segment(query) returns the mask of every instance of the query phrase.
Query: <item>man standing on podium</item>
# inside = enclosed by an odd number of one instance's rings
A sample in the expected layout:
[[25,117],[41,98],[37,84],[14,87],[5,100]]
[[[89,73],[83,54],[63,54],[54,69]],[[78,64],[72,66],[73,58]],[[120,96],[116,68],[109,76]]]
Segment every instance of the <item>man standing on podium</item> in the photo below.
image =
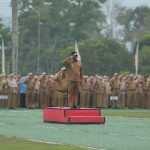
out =
[[80,91],[81,87],[81,84],[83,76],[83,71],[81,61],[76,58],[78,58],[78,54],[76,52],[72,52],[70,57],[66,58],[63,62],[66,66],[67,67],[68,79],[68,103],[69,107],[73,108],[77,108],[78,106],[77,107],[79,96]]

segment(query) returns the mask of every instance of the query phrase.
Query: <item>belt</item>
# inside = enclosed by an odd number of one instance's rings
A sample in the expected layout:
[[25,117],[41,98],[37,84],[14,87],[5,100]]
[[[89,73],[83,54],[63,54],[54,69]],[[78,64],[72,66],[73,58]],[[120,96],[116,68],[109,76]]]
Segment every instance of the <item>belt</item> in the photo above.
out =
[[8,87],[11,89],[15,89],[15,87]]
[[127,89],[130,91],[135,91],[137,89]]
[[66,93],[68,91],[59,90],[56,90],[56,91],[65,93],[64,92]]

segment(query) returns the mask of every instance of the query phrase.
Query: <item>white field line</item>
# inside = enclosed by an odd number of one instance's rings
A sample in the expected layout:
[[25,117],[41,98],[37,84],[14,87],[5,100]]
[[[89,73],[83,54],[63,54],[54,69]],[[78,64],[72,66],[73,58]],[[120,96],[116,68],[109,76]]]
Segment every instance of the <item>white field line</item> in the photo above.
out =
[[132,119],[139,120],[143,119],[146,120],[150,120],[150,118],[143,118],[133,117],[121,116],[103,116],[106,118],[116,118],[125,119],[123,118]]
[[[34,126],[32,127],[43,128],[50,128],[58,130],[61,129],[56,127],[52,127],[40,126]],[[83,130],[79,130],[75,129],[76,130],[67,128],[63,130],[69,131],[73,131],[80,132]]]
[[146,126],[146,124],[138,122],[134,122],[124,121],[119,121],[119,123],[130,124],[137,125]]
[[33,110],[24,110],[26,111],[18,110],[9,110],[11,111],[8,110],[7,112],[15,113],[19,113],[24,114],[22,113],[27,113],[31,114],[31,112],[36,112]]
[[[135,135],[127,135],[125,136],[131,137],[145,139],[150,139],[150,137]],[[57,130],[58,130],[61,128],[53,127],[39,126],[33,126],[31,127],[42,128],[51,128]],[[65,128],[67,129],[63,129],[67,131],[73,131],[80,132],[83,130],[76,130],[78,129],[72,130],[74,129]],[[139,123],[138,123],[124,122],[126,121],[123,122],[122,120],[122,123],[130,124],[134,124],[138,125],[137,124],[143,125],[145,124]],[[117,133],[111,133],[108,135],[117,136],[123,136],[125,135],[121,135]],[[7,124],[0,122],[0,125],[9,125]],[[129,118],[130,118],[130,117],[129,116]],[[142,117],[142,119],[143,119],[143,118]],[[147,119],[147,118],[146,117],[146,119]]]
[[[26,139],[33,142],[43,143],[50,144],[65,145],[62,143],[58,143],[46,141],[36,140],[30,139]],[[81,146],[78,147],[93,149],[94,150],[105,150],[103,149],[99,149],[91,147]]]
[[[37,117],[41,117],[43,115],[33,115],[31,116],[30,112],[29,114],[25,113],[20,113],[20,116],[23,117],[32,117],[30,118]],[[10,116],[15,116],[16,114],[15,113],[17,112],[13,113],[15,112],[7,114],[5,115]],[[0,113],[0,116],[2,114],[3,115],[6,113]]]
[[[105,118],[107,119],[107,118],[120,118],[121,119],[127,118],[127,119],[133,119],[134,118],[135,120],[141,120],[141,119],[144,119],[144,120],[150,120],[150,118],[137,118],[137,117],[126,117],[126,116],[105,116]],[[28,115],[26,113],[29,113],[30,114],[31,112],[35,112],[35,110],[23,110],[22,112],[21,110],[12,110],[11,113],[21,113],[23,116],[25,112],[25,115]],[[41,116],[41,115],[36,115],[35,118],[36,116]],[[4,114],[4,113],[0,113],[0,114]],[[13,115],[13,114],[9,114],[9,115]],[[34,116],[32,116],[33,118]],[[30,116],[31,117],[31,116]]]
[[[131,135],[124,135],[116,133],[109,133],[109,135],[114,136],[120,136],[124,137],[127,136],[133,138],[131,137],[137,138],[146,139],[150,139],[150,137],[145,136]],[[34,127],[43,128],[51,128],[57,130],[58,130],[61,128],[51,127],[38,126],[34,126]],[[82,130],[74,130],[66,128],[66,129],[63,130],[70,131],[82,132]]]
[[52,127],[40,126],[34,126],[32,127],[43,128],[50,128],[58,130],[60,128]]
[[0,123],[0,125],[6,125],[8,124]]
[[[125,136],[139,138],[146,139],[150,139],[150,137],[143,136],[133,135],[127,135]],[[51,127],[38,126],[34,126],[34,127],[43,128],[51,128],[57,130],[58,130],[61,128]],[[117,136],[121,136],[126,137],[123,135],[121,135],[117,133],[111,133],[108,135]],[[83,130],[74,130],[66,128],[67,129],[63,129],[67,131],[73,131],[80,132]]]
[[4,113],[0,113],[0,115],[2,114],[6,114]]
[[[141,136],[135,135],[125,135],[131,138],[140,138],[150,140],[150,137]],[[124,135],[116,133],[110,133],[109,135],[115,136],[119,137],[118,136],[122,137],[126,137]]]

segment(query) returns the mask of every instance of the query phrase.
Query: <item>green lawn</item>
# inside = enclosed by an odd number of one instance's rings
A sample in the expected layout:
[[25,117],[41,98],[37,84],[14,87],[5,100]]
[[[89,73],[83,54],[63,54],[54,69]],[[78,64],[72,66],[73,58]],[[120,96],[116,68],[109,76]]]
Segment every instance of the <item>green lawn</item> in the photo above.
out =
[[29,141],[21,139],[13,138],[7,138],[3,136],[0,136],[0,150],[90,150],[87,148],[77,147],[68,145],[64,145],[52,144],[48,144],[36,142]]
[[102,115],[105,116],[118,116],[127,117],[142,118],[150,118],[150,109],[102,109]]
[[[5,109],[0,109],[0,135],[3,135],[4,137],[0,136],[0,150],[51,150],[83,150],[89,148],[105,150],[148,150],[150,147],[150,109],[101,109],[102,116],[104,116],[106,121],[105,124],[69,124],[47,123],[43,123],[43,110],[41,109],[30,110],[24,109],[17,109],[13,110]],[[50,142],[58,143],[56,144],[51,144]],[[31,139],[34,141],[29,141]],[[37,141],[39,142],[32,142]],[[45,143],[49,142],[48,144]]]

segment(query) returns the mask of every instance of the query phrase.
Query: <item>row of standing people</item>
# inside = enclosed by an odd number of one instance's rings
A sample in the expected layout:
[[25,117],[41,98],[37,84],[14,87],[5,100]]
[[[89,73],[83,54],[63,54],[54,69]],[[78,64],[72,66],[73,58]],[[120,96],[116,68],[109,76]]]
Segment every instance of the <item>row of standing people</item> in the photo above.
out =
[[[78,92],[78,104],[81,107],[95,107],[106,108],[110,107],[115,108],[122,108],[126,107],[131,108],[150,108],[150,78],[142,76],[135,76],[131,75],[127,76],[119,76],[116,72],[112,78],[105,76],[85,76],[84,75]],[[61,107],[69,105],[68,96],[68,76],[67,69],[63,67],[59,72],[54,75],[47,76],[45,72],[41,75],[37,75],[33,76],[31,72],[28,75],[21,78],[16,77],[12,74],[8,77],[0,77],[0,95],[8,95],[8,108],[14,108],[18,106],[30,108],[38,108],[38,107],[42,108],[52,106],[52,107],[57,106]],[[111,96],[116,96],[119,98],[116,100],[111,100]]]

